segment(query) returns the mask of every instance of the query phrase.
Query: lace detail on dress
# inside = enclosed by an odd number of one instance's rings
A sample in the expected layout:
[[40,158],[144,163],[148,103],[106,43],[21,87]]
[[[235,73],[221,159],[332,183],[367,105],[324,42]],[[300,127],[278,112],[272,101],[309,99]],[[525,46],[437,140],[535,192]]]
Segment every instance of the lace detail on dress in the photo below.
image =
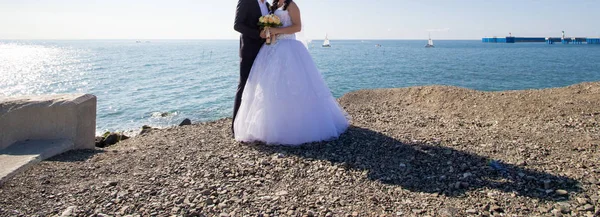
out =
[[292,21],[290,15],[289,17],[289,13],[287,10],[283,10],[280,9],[276,10],[274,14],[279,17],[283,25],[282,27],[288,27],[292,25]]
[[[288,27],[292,25],[293,23],[290,16],[289,17],[289,12],[286,10],[277,9],[274,14],[279,17],[283,25],[282,27]],[[278,35],[277,40],[291,39],[294,40],[296,39],[296,35],[294,34],[280,34],[282,35]]]

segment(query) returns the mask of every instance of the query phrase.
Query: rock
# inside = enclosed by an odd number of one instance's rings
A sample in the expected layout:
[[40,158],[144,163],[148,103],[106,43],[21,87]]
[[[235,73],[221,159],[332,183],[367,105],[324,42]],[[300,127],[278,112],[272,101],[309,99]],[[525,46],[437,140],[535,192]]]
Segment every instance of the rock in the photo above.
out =
[[117,181],[109,181],[104,183],[105,185],[105,186],[109,187],[113,187],[119,184],[118,183]]
[[211,190],[207,189],[206,189],[202,191],[201,194],[207,196],[211,194],[212,193]]
[[353,212],[352,212],[351,216],[356,217],[360,216],[359,215],[359,213],[355,211]]
[[412,209],[412,212],[416,214],[422,214],[426,212],[425,210],[421,209]]
[[192,123],[190,119],[187,118],[183,120],[179,125],[180,126],[184,126],[191,125]]
[[153,128],[147,125],[143,125],[145,126],[142,126],[142,129],[140,133],[138,134],[141,135],[146,134],[152,131],[153,129]]
[[581,211],[594,211],[595,207],[593,205],[589,204],[585,204],[581,209]]
[[104,140],[104,142],[106,145],[107,146],[113,145],[121,141],[128,139],[129,137],[126,136],[122,134],[116,133],[110,133]]
[[576,199],[579,204],[583,205],[587,204],[591,202],[589,199],[581,197],[577,197],[577,199]]
[[552,210],[551,213],[555,216],[562,216],[562,212],[560,208],[556,208]]
[[473,209],[469,209],[465,211],[467,214],[477,214],[477,210]]
[[551,181],[549,180],[545,180],[544,179],[543,184],[544,189],[550,189],[551,187]]
[[104,137],[98,136],[96,137],[95,138],[95,147],[103,148],[107,145],[106,144],[104,141]]
[[119,214],[123,215],[127,213],[129,210],[129,206],[125,206],[123,207],[119,210]]
[[209,198],[207,198],[205,202],[206,205],[213,205],[214,203],[213,199]]
[[490,208],[490,210],[498,213],[503,213],[504,211],[502,208],[496,205],[492,205]]
[[280,196],[284,196],[288,194],[288,191],[282,190],[284,191],[280,191],[275,194],[275,195]]
[[222,213],[218,216],[223,217],[228,217],[231,216],[227,213]]
[[556,194],[560,196],[564,196],[568,195],[568,191],[560,189],[559,189],[555,191]]
[[262,160],[261,163],[262,165],[266,166],[270,165],[270,162],[267,160]]
[[457,215],[457,209],[453,207],[446,207],[448,208],[443,208],[438,212],[439,214],[439,216],[448,217],[458,216]]
[[60,217],[68,217],[75,216],[74,212],[75,214],[77,207],[78,206],[69,206],[68,208],[64,210]]
[[467,172],[463,174],[463,179],[467,178],[473,175],[471,174],[473,173]]

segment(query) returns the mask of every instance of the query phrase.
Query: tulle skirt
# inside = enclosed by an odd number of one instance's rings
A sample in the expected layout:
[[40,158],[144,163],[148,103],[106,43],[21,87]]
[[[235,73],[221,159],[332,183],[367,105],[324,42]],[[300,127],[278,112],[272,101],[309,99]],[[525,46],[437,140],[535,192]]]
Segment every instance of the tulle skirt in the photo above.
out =
[[234,123],[235,140],[247,142],[259,141],[274,145],[300,145],[306,143],[337,139],[349,126],[347,113],[343,110],[332,95],[315,64],[306,47],[299,41],[291,39],[282,39],[271,45],[263,45],[254,63],[242,96],[242,102]]

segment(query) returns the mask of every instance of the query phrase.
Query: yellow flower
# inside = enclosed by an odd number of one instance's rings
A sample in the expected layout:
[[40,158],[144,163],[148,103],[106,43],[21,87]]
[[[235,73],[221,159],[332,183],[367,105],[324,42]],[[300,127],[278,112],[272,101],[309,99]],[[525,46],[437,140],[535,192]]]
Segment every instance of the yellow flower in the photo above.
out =
[[260,17],[259,20],[259,22],[264,23],[265,21],[265,17]]

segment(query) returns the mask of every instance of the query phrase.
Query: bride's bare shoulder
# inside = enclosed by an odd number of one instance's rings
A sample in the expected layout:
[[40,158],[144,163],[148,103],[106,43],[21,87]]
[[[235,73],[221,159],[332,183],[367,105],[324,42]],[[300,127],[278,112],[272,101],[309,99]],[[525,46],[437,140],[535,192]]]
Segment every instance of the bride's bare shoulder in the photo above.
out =
[[299,10],[299,8],[295,1],[291,1],[288,7],[288,11],[290,9]]

